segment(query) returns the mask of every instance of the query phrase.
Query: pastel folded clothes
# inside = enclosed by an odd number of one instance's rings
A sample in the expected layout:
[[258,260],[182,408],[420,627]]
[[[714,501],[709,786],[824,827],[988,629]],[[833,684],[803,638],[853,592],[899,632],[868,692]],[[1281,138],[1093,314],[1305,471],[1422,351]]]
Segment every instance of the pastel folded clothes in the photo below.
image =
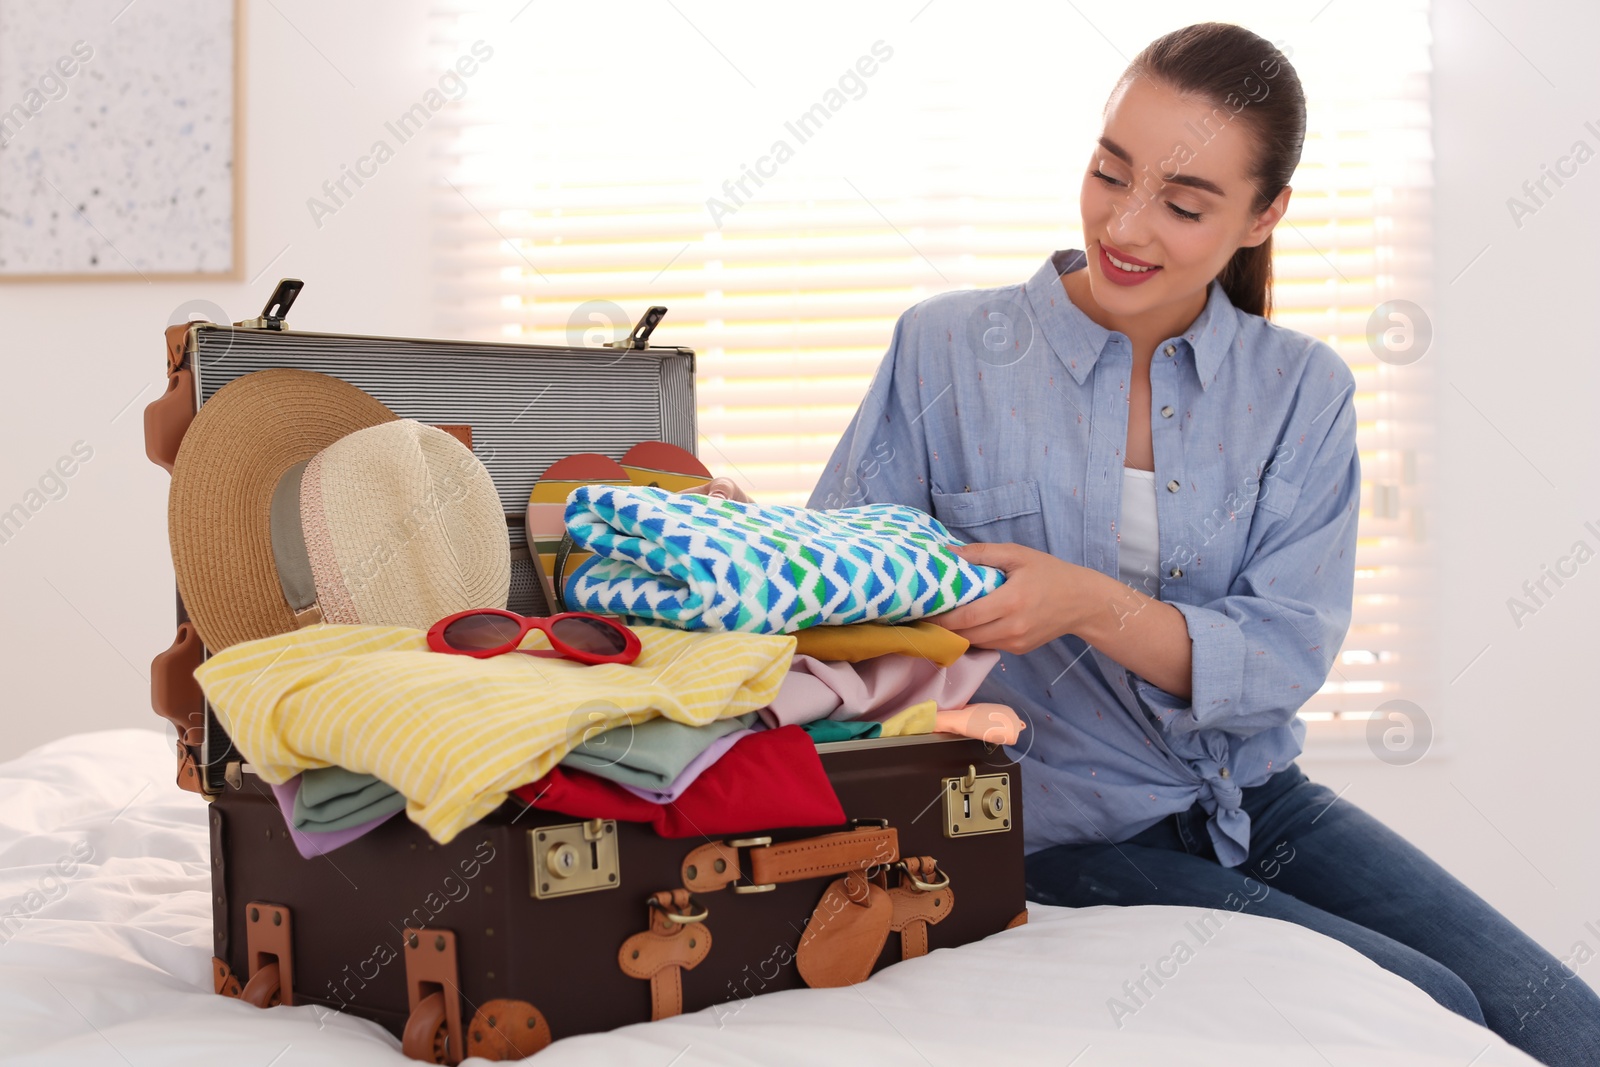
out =
[[650,790],[627,784],[622,784],[623,788],[637,796],[653,803],[665,804],[674,802],[708,769],[737,742],[767,727],[758,717],[752,716],[753,720],[751,727],[727,734],[719,738],[693,759],[664,790]]
[[693,838],[797,827],[833,826],[845,822],[844,813],[810,737],[797,726],[757,732],[733,745],[676,802],[656,804],[636,796],[616,783],[557,766],[540,779],[514,789],[514,795],[535,807],[582,819],[603,818],[650,824],[662,838]]
[[[792,636],[698,633],[653,626],[636,627],[642,650],[633,664],[584,665],[565,659],[511,653],[483,659],[431,652],[422,630],[401,627],[325,624],[227,647],[203,663],[194,674],[237,748],[267,784],[285,782],[304,770],[332,765],[378,776],[407,797],[407,815],[441,844],[499,807],[511,789],[544,775],[594,727],[641,723],[658,716],[695,726],[747,714],[769,704],[777,694],[792,656]],[[547,649],[542,633],[533,631],[522,647]]]
[[807,732],[814,743],[929,734],[935,731],[938,713],[932,700],[919,703],[895,713],[882,720],[852,720],[822,719],[807,723],[801,728]]
[[809,656],[826,661],[858,662],[889,654],[901,654],[932,661],[941,666],[950,666],[971,647],[966,639],[939,625],[923,620],[900,624],[862,623],[844,626],[815,626],[796,631],[796,654]]
[[[634,794],[655,803],[668,803],[678,798],[697,777],[738,740],[765,726],[755,711],[741,716],[692,727],[663,717],[607,730],[581,741],[559,764],[618,782]],[[385,817],[404,809],[407,803],[401,793],[372,775],[356,773],[338,766],[305,771],[295,779],[299,782],[290,825],[306,831],[325,832],[360,826],[373,827]]]
[[292,825],[302,830],[319,831],[335,831],[368,823],[375,818],[403,810],[407,803],[398,790],[372,775],[359,773],[334,766],[307,770],[302,773],[293,811]]
[[887,737],[922,735],[934,732],[937,721],[937,709],[933,700],[926,700],[910,706],[882,719],[880,736]]
[[963,708],[938,710],[934,732],[956,734],[982,740],[991,745],[1015,745],[1026,725],[1011,707],[995,703],[976,703]]
[[756,711],[744,715],[695,726],[663,718],[652,719],[635,725],[627,724],[587,735],[559,761],[563,767],[585,771],[610,780],[648,790],[668,790],[688,765],[718,739],[735,732],[745,730],[759,720]]
[[808,656],[794,654],[778,695],[759,714],[770,725],[804,724],[821,718],[846,719],[877,718],[929,699],[939,708],[958,708],[966,705],[999,659],[999,651],[983,649],[967,651],[947,668],[930,661],[893,653],[856,663],[824,661]]
[[801,726],[815,744],[877,738],[882,733],[882,724],[878,722],[820,719]]
[[288,830],[291,840],[302,857],[309,859],[324,855],[365,835],[398,814],[399,808],[365,822],[342,829],[327,831],[308,831],[297,828],[293,823],[293,812],[303,776],[298,775],[286,782],[269,785],[288,826]]
[[1000,569],[971,564],[950,550],[960,542],[939,522],[922,511],[896,504],[872,504],[827,511],[782,505],[757,505],[648,487],[594,484],[570,492],[564,517],[575,547],[593,553],[567,579],[566,600],[578,609],[664,623],[689,630],[786,633],[817,625],[841,625],[875,620],[896,622],[944,612],[994,591],[1005,579]]

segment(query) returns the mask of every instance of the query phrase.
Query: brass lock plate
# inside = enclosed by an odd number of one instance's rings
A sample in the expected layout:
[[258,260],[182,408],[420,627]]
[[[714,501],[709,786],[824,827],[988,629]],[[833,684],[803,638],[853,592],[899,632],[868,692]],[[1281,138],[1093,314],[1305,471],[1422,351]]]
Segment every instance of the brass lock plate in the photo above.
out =
[[1008,774],[977,775],[970,766],[965,776],[944,779],[944,836],[949,838],[1010,831],[1011,827],[1011,800]]
[[528,831],[530,863],[530,894],[539,900],[613,888],[620,884],[619,855],[616,820],[590,820],[585,822],[545,827]]

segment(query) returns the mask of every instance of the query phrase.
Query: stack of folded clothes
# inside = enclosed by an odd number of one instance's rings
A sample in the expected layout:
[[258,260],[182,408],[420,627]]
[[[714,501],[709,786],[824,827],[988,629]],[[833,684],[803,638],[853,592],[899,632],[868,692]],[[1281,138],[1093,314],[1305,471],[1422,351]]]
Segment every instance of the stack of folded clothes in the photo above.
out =
[[[998,654],[968,649],[964,639],[929,623],[810,628],[792,636],[692,632],[638,625],[642,653],[632,664],[582,665],[567,660],[508,655],[484,660],[433,653],[421,631],[402,627],[324,625],[233,646],[207,660],[195,674],[231,736],[273,790],[303,856],[319,855],[354,840],[402,810],[443,844],[514,794],[532,805],[573,815],[648,822],[669,837],[839,823],[844,818],[815,751],[815,742],[948,731],[1013,744],[1022,725],[1003,705],[967,705]],[[523,646],[537,649],[544,639],[535,632]]]
[[936,732],[965,734],[997,744],[1014,744],[1024,724],[1008,706],[968,703],[999,657],[932,623],[910,621],[945,612],[993,591],[1005,578],[996,568],[974,565],[949,550],[959,543],[935,518],[909,507],[881,504],[822,511],[671,493],[654,487],[596,484],[577,487],[568,494],[565,521],[575,547],[592,553],[565,583],[566,602],[588,611],[613,613],[631,621],[701,631],[795,634],[796,649],[780,692],[758,715],[767,728],[800,725],[818,742]]
[[[225,647],[195,674],[234,742],[273,790],[303,856],[316,856],[356,839],[401,811],[443,844],[514,796],[530,805],[579,817],[647,822],[665,837],[684,837],[843,823],[845,816],[821,766],[817,743],[948,731],[1011,745],[1023,725],[1008,707],[968,703],[999,657],[920,617],[948,610],[996,588],[1003,576],[948,552],[954,541],[932,518],[910,509],[877,506],[819,513],[686,496],[646,487],[584,486],[569,496],[568,519],[575,542],[593,554],[566,583],[569,605],[623,616],[641,641],[632,663],[583,664],[568,659],[512,654],[478,658],[432,652],[423,631],[405,626],[321,625]],[[548,640],[536,629],[521,642],[523,650],[547,650]]]

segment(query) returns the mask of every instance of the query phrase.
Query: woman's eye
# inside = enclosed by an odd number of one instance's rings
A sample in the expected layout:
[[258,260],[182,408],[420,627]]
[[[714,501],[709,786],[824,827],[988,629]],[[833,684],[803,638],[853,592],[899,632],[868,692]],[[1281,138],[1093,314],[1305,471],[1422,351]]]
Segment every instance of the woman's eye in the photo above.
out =
[[[1169,209],[1178,217],[1186,221],[1199,221],[1202,217],[1201,213],[1188,211],[1170,202],[1166,202]],[[1091,176],[1109,185],[1119,187],[1125,183],[1096,169]]]

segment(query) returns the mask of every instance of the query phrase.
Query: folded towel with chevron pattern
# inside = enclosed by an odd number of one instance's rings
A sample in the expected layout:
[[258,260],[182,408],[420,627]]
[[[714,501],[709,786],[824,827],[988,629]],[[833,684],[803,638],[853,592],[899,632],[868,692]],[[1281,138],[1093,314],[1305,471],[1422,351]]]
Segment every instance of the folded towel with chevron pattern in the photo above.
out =
[[576,547],[594,553],[569,576],[564,593],[569,607],[688,630],[787,633],[816,625],[841,625],[868,621],[899,622],[947,611],[993,591],[1005,580],[1000,569],[972,564],[949,550],[962,543],[931,515],[903,505],[871,504],[824,511],[784,505],[758,505],[636,486],[585,485],[570,492],[563,516]]

